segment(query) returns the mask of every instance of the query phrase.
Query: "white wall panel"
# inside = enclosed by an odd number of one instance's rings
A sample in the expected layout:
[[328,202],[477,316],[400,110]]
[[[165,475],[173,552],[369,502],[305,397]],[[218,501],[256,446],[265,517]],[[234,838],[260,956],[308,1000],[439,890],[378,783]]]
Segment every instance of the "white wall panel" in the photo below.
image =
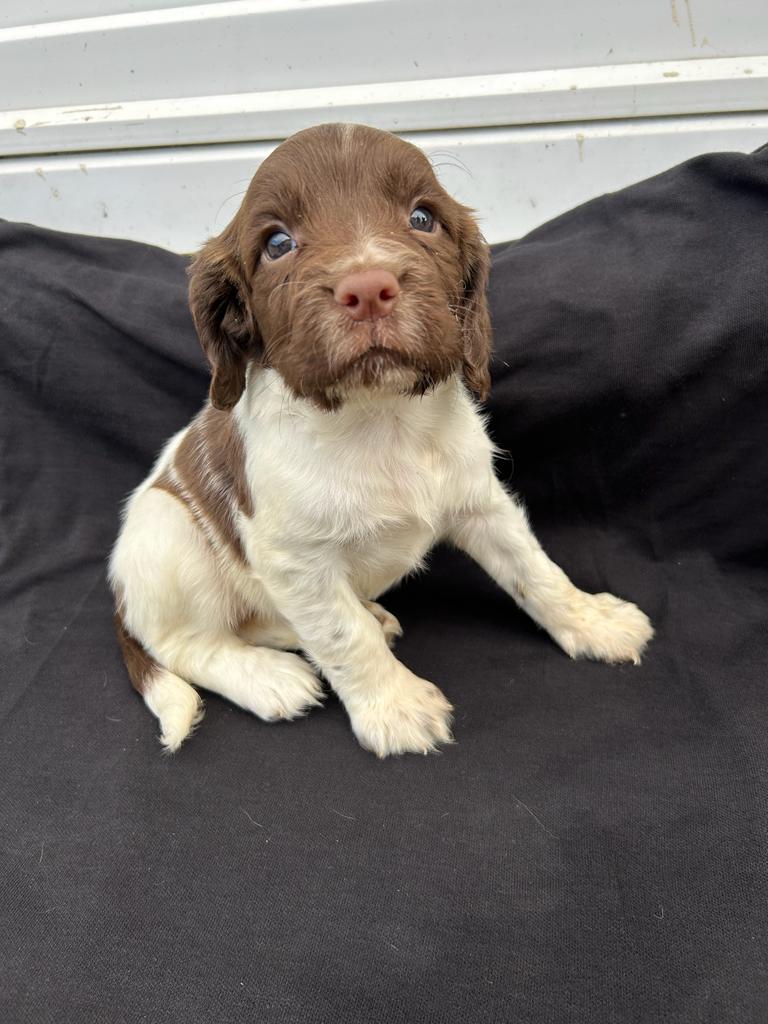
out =
[[157,9],[9,28],[0,31],[0,95],[4,109],[77,106],[151,98],[214,95],[388,81],[406,81],[457,76],[724,56],[768,54],[768,21],[764,0],[743,0],[729,5],[721,0],[586,0],[366,0],[234,0],[227,2],[177,7],[158,3]]
[[177,145],[277,139],[324,120],[361,121],[395,132],[444,128],[486,127],[708,112],[763,110],[768,94],[768,57],[744,57],[567,69],[488,76],[455,77],[417,82],[386,83],[162,100],[133,101],[66,110],[36,109],[0,113],[0,155],[168,145],[170,139]]
[[[654,174],[676,163],[709,150],[754,150],[768,138],[768,114],[609,122],[542,127],[419,133],[406,136],[428,152],[444,184],[457,198],[477,209],[486,235],[492,243],[518,237],[544,221],[592,197]],[[234,214],[255,168],[273,147],[269,144],[236,144],[59,157],[17,158],[0,161],[0,216],[73,231],[140,239],[182,252],[195,250],[207,236],[220,231]]]

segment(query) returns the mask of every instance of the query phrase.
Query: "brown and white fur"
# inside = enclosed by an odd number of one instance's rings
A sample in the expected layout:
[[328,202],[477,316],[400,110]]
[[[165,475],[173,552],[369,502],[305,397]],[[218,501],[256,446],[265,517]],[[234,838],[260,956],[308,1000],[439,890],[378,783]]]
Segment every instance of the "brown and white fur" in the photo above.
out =
[[[262,163],[232,224],[203,248],[191,267],[190,301],[196,327],[212,368],[211,400],[192,423],[169,441],[147,480],[130,497],[110,567],[119,637],[132,683],[161,723],[161,743],[176,751],[203,713],[196,687],[216,692],[266,721],[298,717],[321,701],[320,672],[342,700],[360,744],[381,756],[431,750],[451,740],[451,704],[436,686],[413,674],[389,649],[401,630],[398,621],[376,602],[379,596],[422,564],[432,545],[445,540],[466,551],[570,656],[636,664],[653,631],[643,612],[612,595],[582,593],[546,555],[529,527],[524,511],[493,474],[493,447],[477,404],[489,387],[490,327],[485,297],[490,257],[473,218],[441,188],[421,151],[392,135],[361,126],[325,125],[295,134]],[[279,230],[294,240],[296,248],[270,260],[264,245]],[[432,230],[412,224],[414,208],[430,212]]]

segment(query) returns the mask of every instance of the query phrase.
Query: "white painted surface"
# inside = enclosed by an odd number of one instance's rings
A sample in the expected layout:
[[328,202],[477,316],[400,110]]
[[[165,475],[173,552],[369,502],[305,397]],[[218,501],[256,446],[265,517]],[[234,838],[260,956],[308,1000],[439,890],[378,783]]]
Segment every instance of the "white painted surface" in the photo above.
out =
[[225,224],[255,167],[275,141],[310,123],[351,119],[410,134],[442,165],[459,156],[467,172],[441,168],[447,187],[479,210],[491,241],[514,237],[582,200],[647,176],[697,153],[720,149],[752,150],[768,139],[768,18],[764,0],[726,4],[719,0],[580,0],[297,0],[226,0],[217,4],[168,0],[5,0],[0,9],[0,215],[66,229],[129,236],[187,251]]
[[156,146],[277,139],[324,120],[365,121],[395,132],[456,127],[490,127],[616,118],[729,111],[760,111],[768,98],[768,56],[566,69],[428,80],[161,100],[130,101],[66,110],[51,108],[12,111],[0,115],[0,155]]
[[[71,106],[152,98],[232,94],[389,81],[404,81],[474,75],[684,59],[768,54],[768,21],[763,0],[741,0],[727,5],[723,0],[587,0],[303,0],[238,0],[181,7],[158,2],[155,9],[0,29],[0,94],[4,108]],[[6,0],[13,9],[22,10],[20,0]],[[44,65],[44,73],[30,75],[30,69]]]
[[[444,184],[458,199],[478,209],[488,241],[497,242],[521,236],[542,222],[590,198],[621,187],[708,150],[753,150],[768,139],[768,114],[589,123],[540,127],[407,134],[430,155]],[[67,230],[140,239],[182,252],[196,249],[206,237],[221,230],[234,213],[257,165],[273,147],[265,143],[149,150],[108,154],[0,160],[0,216]]]

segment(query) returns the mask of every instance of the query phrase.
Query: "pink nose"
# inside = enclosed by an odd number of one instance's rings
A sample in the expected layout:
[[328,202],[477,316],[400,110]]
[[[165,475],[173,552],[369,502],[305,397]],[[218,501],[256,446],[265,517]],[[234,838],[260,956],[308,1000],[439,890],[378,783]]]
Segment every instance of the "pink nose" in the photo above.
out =
[[355,321],[374,320],[383,318],[390,314],[400,290],[398,282],[394,275],[388,271],[380,269],[374,269],[351,274],[344,278],[337,286],[334,292],[335,302],[344,307],[349,316]]

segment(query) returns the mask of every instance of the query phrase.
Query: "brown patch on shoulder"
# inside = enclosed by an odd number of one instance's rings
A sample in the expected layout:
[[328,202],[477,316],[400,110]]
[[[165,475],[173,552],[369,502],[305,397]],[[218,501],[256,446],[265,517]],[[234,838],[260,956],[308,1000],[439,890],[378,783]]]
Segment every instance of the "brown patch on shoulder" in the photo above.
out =
[[192,422],[175,452],[172,467],[164,471],[152,485],[170,494],[184,504],[205,536],[210,539],[211,532],[242,561],[247,561],[237,526],[237,515],[239,511],[249,518],[253,513],[253,506],[246,479],[244,442],[233,414],[207,405]]
[[138,693],[143,695],[151,679],[161,667],[157,661],[151,656],[141,644],[127,629],[124,623],[119,601],[114,618],[114,622],[118,641],[131,683]]
[[164,470],[162,474],[154,481],[151,487],[165,491],[183,503],[185,503],[184,493],[183,489],[174,482],[168,470]]

